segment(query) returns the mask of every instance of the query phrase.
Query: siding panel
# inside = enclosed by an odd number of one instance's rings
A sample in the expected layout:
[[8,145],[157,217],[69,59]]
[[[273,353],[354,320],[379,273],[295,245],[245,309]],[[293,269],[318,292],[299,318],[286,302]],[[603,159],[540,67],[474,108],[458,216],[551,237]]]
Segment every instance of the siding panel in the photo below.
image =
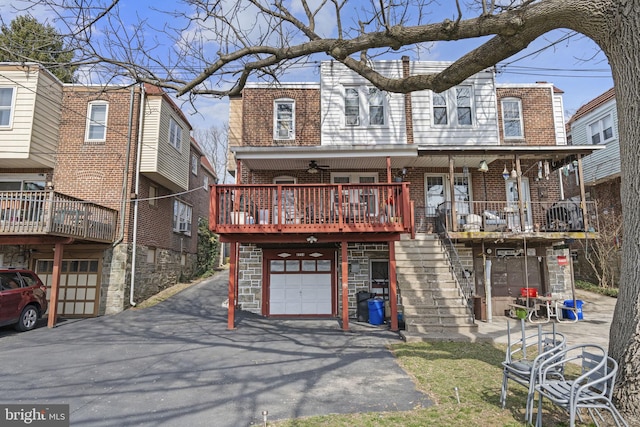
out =
[[[432,91],[419,91],[412,94],[413,125],[415,142],[420,144],[433,145],[495,145],[499,143],[494,77],[492,71],[485,71],[475,75],[463,82],[464,85],[471,85],[473,89],[472,105],[474,110],[473,126],[437,126],[432,123]],[[411,62],[411,75],[426,74],[443,70],[450,64],[442,62]]]
[[61,111],[62,93],[62,84],[46,72],[41,70],[36,65],[21,67],[9,65],[3,68],[0,77],[0,86],[16,88],[12,128],[0,130],[0,165],[10,167],[54,167]]
[[621,172],[620,161],[618,121],[615,99],[597,108],[593,111],[586,114],[572,123],[571,128],[572,144],[577,145],[587,145],[591,144],[591,140],[588,129],[589,125],[611,113],[613,121],[614,138],[606,144],[606,148],[602,150],[597,151],[583,159],[583,172],[585,183],[589,185],[601,180],[619,175]]
[[[385,93],[385,101],[386,113],[384,126],[368,126],[362,122],[366,115],[367,104],[363,102],[363,92],[372,85],[365,79],[357,75],[343,65],[330,61],[321,63],[321,115],[322,119],[321,132],[321,145],[362,144],[406,144],[406,127],[404,115],[404,95],[393,93]],[[345,125],[344,108],[344,90],[346,86],[359,88],[361,92],[360,116],[362,121],[360,126],[349,126]],[[382,61],[376,63],[379,72],[390,77],[400,77],[402,73],[402,63],[398,61]]]

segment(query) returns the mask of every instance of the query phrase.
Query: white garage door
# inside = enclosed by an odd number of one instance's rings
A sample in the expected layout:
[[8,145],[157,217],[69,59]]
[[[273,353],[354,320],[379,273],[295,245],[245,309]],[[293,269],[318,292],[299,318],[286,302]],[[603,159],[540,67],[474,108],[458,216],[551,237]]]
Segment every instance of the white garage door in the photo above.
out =
[[331,285],[332,277],[330,260],[270,260],[270,282],[269,315],[332,315],[332,298]]

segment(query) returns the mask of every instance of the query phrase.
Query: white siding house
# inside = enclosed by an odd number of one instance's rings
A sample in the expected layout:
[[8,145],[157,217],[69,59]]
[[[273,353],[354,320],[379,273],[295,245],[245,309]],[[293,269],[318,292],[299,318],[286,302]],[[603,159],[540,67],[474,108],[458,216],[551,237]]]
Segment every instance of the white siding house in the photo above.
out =
[[182,191],[187,189],[189,184],[190,146],[190,134],[191,126],[182,114],[174,106],[172,102],[167,99],[167,95],[151,91],[146,100],[145,115],[143,127],[143,135],[140,172],[153,180],[174,191]]
[[578,110],[574,116],[569,122],[572,145],[606,145],[605,149],[597,151],[583,159],[583,172],[585,185],[594,185],[600,182],[619,176],[621,172],[620,165],[620,154],[618,134],[618,125],[615,95],[613,89],[598,97]]
[[6,63],[0,65],[0,99],[1,118],[0,123],[0,167],[28,168],[41,167],[50,168],[54,167],[61,116],[62,84],[56,77],[37,64],[18,64]]
[[[486,70],[472,76],[461,84],[439,94],[429,91],[414,92],[411,97],[412,105],[414,140],[416,144],[433,145],[495,145],[499,144],[494,74],[492,70]],[[444,62],[411,62],[411,75],[426,74],[443,70],[451,64]]]
[[[321,134],[322,145],[405,144],[407,139],[404,109],[405,105],[405,95],[378,91],[371,83],[341,64],[333,61],[324,61],[321,66],[321,109],[322,113]],[[402,77],[402,61],[381,61],[375,63],[380,73],[389,77]]]

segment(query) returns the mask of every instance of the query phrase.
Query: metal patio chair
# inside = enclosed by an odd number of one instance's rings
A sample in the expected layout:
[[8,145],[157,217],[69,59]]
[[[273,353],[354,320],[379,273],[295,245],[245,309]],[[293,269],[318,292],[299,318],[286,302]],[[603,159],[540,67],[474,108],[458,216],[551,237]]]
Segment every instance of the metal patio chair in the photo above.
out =
[[[576,416],[582,421],[580,410],[586,409],[594,423],[598,426],[598,419],[603,420],[601,409],[609,412],[618,427],[628,425],[612,402],[612,398],[617,370],[617,364],[615,360],[607,355],[606,351],[600,346],[592,344],[584,344],[567,348],[554,356],[542,362],[539,368],[539,378],[535,389],[539,394],[538,410],[536,423],[537,427],[542,427],[542,399],[548,399],[555,405],[560,407],[569,413],[569,427],[575,427]],[[568,362],[580,363],[581,367],[580,374],[574,379],[563,379],[559,380],[549,374],[553,372],[558,364],[564,364]]]
[[[512,342],[510,322],[507,321],[507,333],[508,345],[503,366],[503,377],[500,401],[503,409],[505,409],[509,380],[516,382],[527,389],[527,395],[525,415],[526,420],[531,423],[533,416],[533,407],[535,388],[541,363],[566,348],[566,340],[564,335],[555,331],[555,323],[551,332],[543,332],[541,324],[537,326],[537,331],[528,335],[526,331],[524,321],[521,322],[522,333],[519,339]],[[561,380],[563,372],[563,366],[559,364],[555,370],[555,377]]]

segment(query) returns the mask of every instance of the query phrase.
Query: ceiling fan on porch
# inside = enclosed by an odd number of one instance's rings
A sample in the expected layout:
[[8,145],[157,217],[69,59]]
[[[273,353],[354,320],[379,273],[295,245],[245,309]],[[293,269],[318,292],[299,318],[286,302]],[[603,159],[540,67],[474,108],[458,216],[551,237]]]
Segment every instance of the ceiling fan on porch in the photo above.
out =
[[316,161],[312,159],[309,163],[308,167],[307,172],[311,174],[315,174],[319,172],[321,170],[325,170],[329,168],[329,166],[327,165],[318,165]]

